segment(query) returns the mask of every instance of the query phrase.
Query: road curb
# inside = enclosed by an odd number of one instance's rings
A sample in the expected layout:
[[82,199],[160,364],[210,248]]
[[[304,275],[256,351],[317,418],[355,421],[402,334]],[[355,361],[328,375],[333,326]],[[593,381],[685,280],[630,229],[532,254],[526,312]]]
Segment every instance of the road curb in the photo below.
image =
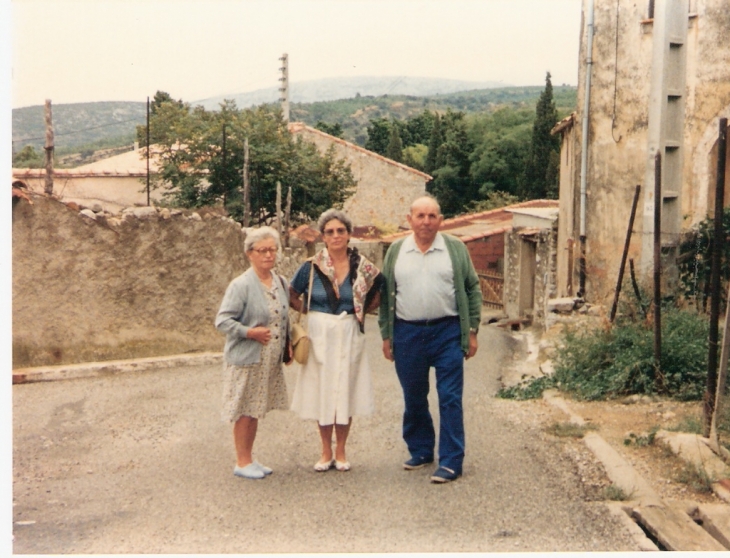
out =
[[189,366],[212,365],[223,363],[223,353],[217,352],[208,352],[206,353],[198,353],[145,358],[84,363],[30,368],[26,368],[13,370],[13,384],[21,384],[39,382],[96,377],[127,372],[135,372]]

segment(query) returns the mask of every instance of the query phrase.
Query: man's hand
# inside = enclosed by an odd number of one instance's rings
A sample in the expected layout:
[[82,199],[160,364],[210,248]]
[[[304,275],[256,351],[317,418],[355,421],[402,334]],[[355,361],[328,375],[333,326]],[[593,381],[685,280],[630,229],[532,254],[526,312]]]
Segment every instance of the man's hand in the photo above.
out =
[[383,339],[383,353],[385,358],[390,361],[394,361],[394,358],[391,351],[389,339],[385,339],[384,341]]
[[252,339],[262,344],[262,345],[266,345],[270,341],[271,337],[271,332],[269,328],[264,326],[256,326],[248,330],[246,336],[250,339]]
[[468,359],[475,355],[478,349],[477,334],[473,332],[470,332],[469,337],[469,349],[467,354],[465,358]]

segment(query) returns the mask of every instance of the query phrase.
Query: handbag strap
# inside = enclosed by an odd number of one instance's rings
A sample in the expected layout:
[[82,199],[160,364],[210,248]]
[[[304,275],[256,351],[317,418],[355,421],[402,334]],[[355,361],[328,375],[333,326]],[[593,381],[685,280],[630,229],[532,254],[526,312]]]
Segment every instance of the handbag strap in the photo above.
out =
[[[311,302],[311,296],[313,284],[314,268],[314,263],[310,258],[310,271],[308,289],[308,293],[307,305],[306,307],[308,313],[310,308]],[[296,323],[299,323],[302,313],[301,308],[297,316]]]

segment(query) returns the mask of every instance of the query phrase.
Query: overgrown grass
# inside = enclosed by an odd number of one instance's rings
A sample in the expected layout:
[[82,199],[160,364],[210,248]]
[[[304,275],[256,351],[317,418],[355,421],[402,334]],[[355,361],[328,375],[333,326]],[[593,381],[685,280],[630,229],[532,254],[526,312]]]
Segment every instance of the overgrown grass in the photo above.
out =
[[687,485],[696,492],[703,493],[712,493],[712,484],[714,481],[704,469],[692,463],[685,463],[684,467],[680,471],[676,477],[676,481]]
[[558,423],[556,422],[546,428],[547,432],[557,437],[564,437],[583,438],[588,431],[598,430],[598,426],[591,424],[578,425],[570,422],[562,422]]
[[624,440],[624,445],[635,445],[641,447],[650,446],[654,444],[659,427],[655,426],[646,434],[635,435],[632,431]]
[[619,487],[613,484],[604,488],[602,492],[602,499],[612,501],[625,501],[629,500],[631,496],[627,494]]
[[703,427],[701,418],[697,416],[686,416],[676,424],[665,428],[668,431],[690,433],[697,434],[701,434],[703,430]]
[[560,347],[556,349],[554,376],[524,382],[512,388],[500,390],[498,396],[505,398],[524,399],[539,397],[544,389],[555,387],[582,400],[605,400],[633,394],[661,394],[679,400],[699,400],[704,393],[706,380],[709,326],[707,318],[690,311],[673,308],[664,308],[662,316],[662,358],[660,371],[655,368],[653,349],[653,327],[649,322],[619,321],[613,327],[577,332],[567,332]]

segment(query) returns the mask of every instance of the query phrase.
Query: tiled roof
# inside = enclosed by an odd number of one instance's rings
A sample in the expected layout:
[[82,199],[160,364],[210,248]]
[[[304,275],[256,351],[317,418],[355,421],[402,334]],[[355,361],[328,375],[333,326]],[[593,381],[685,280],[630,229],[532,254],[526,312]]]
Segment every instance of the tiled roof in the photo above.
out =
[[[53,173],[54,177],[61,178],[115,177],[144,177],[147,173],[146,148],[141,148],[137,150],[131,150],[124,153],[70,169],[54,169]],[[15,178],[40,178],[45,177],[45,169],[19,169],[14,168],[11,175]],[[155,173],[158,169],[155,156],[157,152],[154,144],[151,149],[150,166],[150,172]]]
[[408,166],[385,157],[381,155],[363,148],[353,143],[326,133],[300,122],[295,122],[288,125],[289,132],[293,134],[303,131],[321,136],[332,142],[362,153],[368,156],[398,167],[406,171],[419,175],[427,181],[432,180],[431,176]]
[[[459,237],[462,241],[467,242],[506,232],[511,230],[513,216],[510,210],[521,209],[558,208],[558,200],[528,200],[528,201],[482,212],[463,215],[444,220],[439,230]],[[411,233],[410,231],[400,232],[383,238],[384,242],[390,243]]]

